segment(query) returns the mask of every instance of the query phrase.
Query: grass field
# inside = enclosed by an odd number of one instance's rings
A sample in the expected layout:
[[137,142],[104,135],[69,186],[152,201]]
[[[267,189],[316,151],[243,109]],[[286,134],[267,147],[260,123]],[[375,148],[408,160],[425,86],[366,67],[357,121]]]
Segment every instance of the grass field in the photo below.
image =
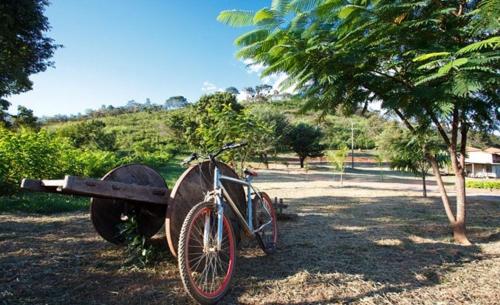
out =
[[[289,206],[286,212],[298,214],[296,220],[280,222],[280,244],[277,254],[266,257],[252,242],[246,241],[238,256],[237,273],[232,290],[222,303],[229,304],[495,304],[500,297],[500,192],[480,190],[469,193],[468,220],[469,237],[475,244],[469,248],[453,244],[434,181],[429,181],[429,199],[421,198],[420,180],[395,173],[386,169],[358,168],[346,175],[343,188],[329,169],[311,167],[307,173],[291,166],[287,169],[280,165],[264,171],[256,180],[258,187],[272,195],[282,197]],[[125,257],[122,249],[103,241],[93,229],[87,212],[78,211],[49,216],[3,213],[0,218],[0,304],[184,304],[190,302],[182,287],[178,273],[176,260],[170,256],[146,269],[123,268]],[[160,233],[155,239],[162,251],[168,250]],[[381,170],[385,173],[382,181],[380,174]]]

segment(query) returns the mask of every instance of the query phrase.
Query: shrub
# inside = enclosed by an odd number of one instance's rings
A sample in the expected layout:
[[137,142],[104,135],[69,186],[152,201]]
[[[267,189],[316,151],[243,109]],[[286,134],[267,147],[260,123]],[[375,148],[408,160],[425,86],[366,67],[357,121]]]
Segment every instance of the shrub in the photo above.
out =
[[151,167],[157,169],[166,165],[171,159],[173,155],[172,153],[161,151],[155,152],[145,152],[137,153],[131,156],[126,157],[122,160],[122,164],[138,163],[146,165]]
[[77,169],[71,172],[74,174],[89,177],[101,177],[114,167],[121,165],[120,159],[112,152],[104,151],[97,151],[87,150],[79,153],[76,159],[77,165]]
[[492,190],[495,189],[500,189],[500,181],[498,180],[485,180],[481,181],[475,180],[469,180],[467,181],[466,182],[466,187],[469,188],[488,189]]
[[21,179],[25,177],[44,179],[60,176],[68,170],[67,166],[75,164],[74,159],[74,148],[67,142],[58,138],[54,138],[45,131],[35,132],[31,130],[22,129],[17,132],[9,131],[5,129],[0,129],[0,170],[0,176],[2,187],[0,193],[10,193],[15,190]]
[[4,129],[0,129],[0,194],[11,194],[18,190],[18,186],[22,179],[26,177],[37,179],[50,179],[59,178],[65,175],[80,175],[94,177],[99,177],[123,162],[115,153],[96,150],[80,150],[72,146],[67,138],[59,137],[44,130],[37,132],[26,129],[22,129],[17,132],[11,131]]
[[91,120],[89,121],[85,121],[69,124],[57,130],[58,135],[69,139],[72,145],[78,148],[84,148],[104,150],[109,150],[111,151],[115,149],[116,136],[114,132],[105,132],[106,123],[98,120]]

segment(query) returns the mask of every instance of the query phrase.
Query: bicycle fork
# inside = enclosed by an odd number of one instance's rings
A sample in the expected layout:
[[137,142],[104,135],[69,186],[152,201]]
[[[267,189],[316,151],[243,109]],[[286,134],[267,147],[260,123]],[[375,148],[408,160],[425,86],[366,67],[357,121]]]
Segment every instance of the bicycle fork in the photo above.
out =
[[[223,231],[223,221],[224,209],[222,199],[222,192],[220,178],[220,172],[217,166],[215,168],[214,180],[213,182],[215,193],[215,203],[217,215],[217,230],[216,247],[217,251],[220,251],[222,247]],[[210,221],[206,219],[205,221],[204,244],[204,249],[207,249],[209,246],[209,237],[208,235],[210,231]]]

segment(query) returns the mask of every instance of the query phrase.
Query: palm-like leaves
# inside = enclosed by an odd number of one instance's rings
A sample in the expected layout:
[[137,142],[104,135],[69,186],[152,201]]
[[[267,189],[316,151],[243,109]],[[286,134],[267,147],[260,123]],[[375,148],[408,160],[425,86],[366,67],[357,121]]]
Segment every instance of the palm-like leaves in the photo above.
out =
[[[481,32],[483,39],[474,41],[473,34],[467,34],[476,16],[500,0],[479,1],[480,5],[472,3],[465,13],[468,17],[456,16],[458,2],[415,1],[365,0],[292,0],[288,1],[272,1],[271,6],[243,16],[240,11],[222,12],[218,20],[230,24],[247,25],[251,22],[255,29],[237,38],[235,42],[241,48],[238,53],[239,58],[248,58],[267,66],[263,74],[284,73],[289,77],[282,86],[294,86],[310,99],[307,105],[329,111],[337,109],[340,104],[348,105],[350,109],[363,102],[370,96],[383,101],[388,108],[397,108],[409,115],[421,115],[420,105],[428,104],[428,108],[447,114],[450,108],[450,97],[454,96],[462,98],[474,95],[489,96],[493,87],[498,85],[492,77],[498,79],[498,55],[494,52],[498,49],[499,37],[491,36],[496,31]],[[463,41],[472,40],[473,44],[457,44],[454,37],[461,37]],[[447,32],[443,35],[444,26]]]

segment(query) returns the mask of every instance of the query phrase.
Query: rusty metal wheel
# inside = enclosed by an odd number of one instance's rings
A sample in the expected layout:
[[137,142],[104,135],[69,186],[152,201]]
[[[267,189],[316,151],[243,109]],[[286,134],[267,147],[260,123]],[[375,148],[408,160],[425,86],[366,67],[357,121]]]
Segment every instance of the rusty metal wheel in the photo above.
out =
[[[101,237],[110,242],[116,244],[122,244],[124,240],[120,233],[119,225],[124,221],[123,216],[136,216],[139,232],[149,238],[158,232],[164,223],[164,216],[166,212],[167,202],[163,205],[158,204],[144,203],[118,199],[91,198],[91,204],[90,208],[91,220],[96,230]],[[162,176],[157,172],[148,166],[137,164],[131,164],[118,167],[107,173],[101,180],[108,181],[113,181],[140,185],[167,188],[167,186]]]

